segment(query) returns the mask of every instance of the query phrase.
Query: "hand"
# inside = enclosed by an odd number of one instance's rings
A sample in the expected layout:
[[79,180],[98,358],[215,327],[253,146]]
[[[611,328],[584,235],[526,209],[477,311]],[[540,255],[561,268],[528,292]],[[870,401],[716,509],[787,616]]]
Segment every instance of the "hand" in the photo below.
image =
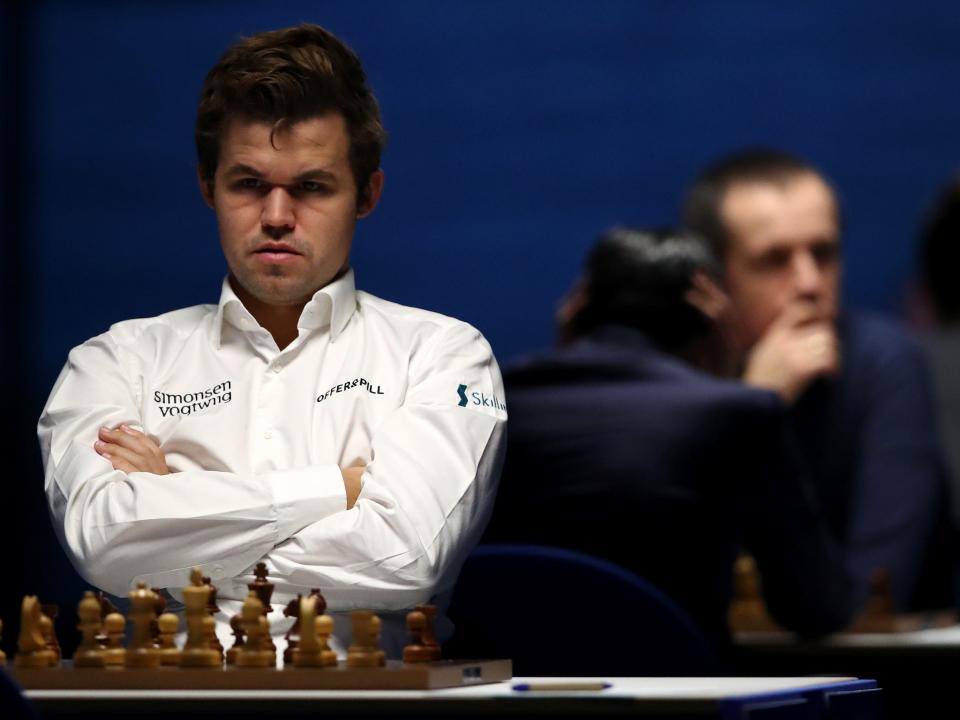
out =
[[159,475],[169,474],[170,471],[166,463],[164,454],[153,440],[141,432],[125,425],[121,425],[114,429],[102,428],[98,432],[99,440],[93,444],[96,452],[110,461],[114,468],[127,473],[134,472],[147,472]]
[[351,509],[355,504],[361,491],[362,483],[362,475],[365,469],[365,464],[358,463],[348,467],[340,469],[344,482],[346,493],[346,509]]
[[836,374],[840,365],[840,356],[834,321],[822,317],[813,305],[805,302],[789,305],[771,325],[749,354],[743,378],[746,383],[778,392],[787,403],[792,403],[815,378]]

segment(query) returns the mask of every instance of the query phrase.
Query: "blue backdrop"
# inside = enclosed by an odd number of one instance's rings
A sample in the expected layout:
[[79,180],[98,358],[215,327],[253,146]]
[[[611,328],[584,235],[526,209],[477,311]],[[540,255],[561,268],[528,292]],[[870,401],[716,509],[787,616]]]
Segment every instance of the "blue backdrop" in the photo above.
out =
[[382,204],[359,228],[353,257],[360,286],[384,297],[462,317],[484,331],[501,361],[551,342],[553,308],[574,277],[587,247],[600,230],[615,223],[657,224],[674,222],[684,187],[707,160],[744,145],[770,144],[799,153],[821,166],[840,188],[846,219],[846,300],[854,304],[897,313],[912,263],[917,222],[944,179],[957,168],[960,146],[960,5],[954,1],[835,2],[568,0],[250,2],[55,2],[47,0],[5,9],[2,144],[4,156],[4,341],[20,350],[5,361],[5,398],[18,398],[18,432],[8,436],[6,450],[26,489],[18,504],[42,507],[32,426],[70,347],[124,319],[217,299],[223,267],[212,216],[197,194],[192,136],[195,102],[204,73],[229,43],[242,34],[309,21],[326,25],[359,51],[379,99],[391,138],[384,160],[387,182]]
[[615,223],[674,222],[683,188],[707,160],[745,144],[768,143],[798,152],[823,167],[841,189],[846,215],[846,298],[853,303],[896,312],[912,258],[915,229],[922,211],[960,158],[960,50],[960,7],[955,2],[811,3],[574,0],[547,2],[347,1],[340,2],[202,3],[40,2],[31,7],[26,59],[29,175],[18,210],[28,216],[29,346],[38,362],[30,380],[46,393],[71,346],[105,329],[111,322],[217,298],[223,267],[212,216],[196,192],[192,130],[197,93],[206,70],[236,36],[305,21],[322,23],[347,40],[362,56],[392,137],[384,161],[387,183],[382,205],[359,229],[353,257],[360,286],[379,295],[463,317],[487,334],[501,360],[551,341],[553,310],[598,230]]

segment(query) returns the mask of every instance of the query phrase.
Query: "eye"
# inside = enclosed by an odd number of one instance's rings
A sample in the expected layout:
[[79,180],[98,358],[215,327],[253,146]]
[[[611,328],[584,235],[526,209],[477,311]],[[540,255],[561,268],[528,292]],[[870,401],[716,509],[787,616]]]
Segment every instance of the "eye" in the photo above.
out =
[[781,248],[774,248],[761,255],[758,259],[757,263],[760,268],[774,270],[782,268],[788,265],[790,260],[790,253],[787,249]]
[[240,179],[237,183],[237,186],[243,189],[258,189],[262,187],[262,183],[260,179],[256,178],[248,177]]
[[813,250],[813,254],[817,262],[821,264],[826,264],[834,262],[839,257],[839,245],[835,242],[823,242],[814,246]]
[[305,180],[300,183],[300,187],[304,192],[311,193],[329,193],[329,187],[320,182],[313,180]]

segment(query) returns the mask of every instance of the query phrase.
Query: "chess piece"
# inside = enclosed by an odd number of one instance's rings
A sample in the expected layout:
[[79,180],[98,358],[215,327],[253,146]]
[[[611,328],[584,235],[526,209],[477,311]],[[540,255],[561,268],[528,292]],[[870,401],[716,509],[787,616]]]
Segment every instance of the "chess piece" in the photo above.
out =
[[283,665],[288,666],[294,663],[294,652],[297,648],[299,644],[301,632],[300,627],[300,605],[303,598],[299,593],[297,597],[289,602],[283,611],[283,616],[294,618],[294,622],[285,635],[287,645],[283,653]]
[[210,621],[204,620],[205,630],[208,641],[212,650],[216,651],[222,664],[224,656],[224,648],[216,633],[216,626],[215,615],[221,611],[216,603],[217,588],[213,586],[209,577],[203,576],[202,581],[209,590],[206,608]]
[[56,667],[59,663],[58,653],[51,647],[56,643],[53,639],[54,633],[53,623],[51,619],[41,611],[37,626],[45,642],[45,646],[50,653],[49,662],[49,667]]
[[235,667],[252,668],[262,668],[276,666],[275,651],[271,650],[268,643],[269,635],[269,626],[263,611],[263,604],[255,591],[251,590],[241,609],[241,622],[246,638],[244,645],[238,649],[235,658]]
[[298,645],[292,653],[293,664],[297,667],[322,667],[321,647],[316,630],[317,608],[317,599],[312,596],[305,598],[298,597],[299,609],[295,612],[301,627]]
[[216,632],[216,621],[214,617],[208,614],[203,619],[203,623],[204,635],[211,650],[216,653],[219,659],[219,663],[222,665],[224,657],[223,647],[218,638]]
[[[0,667],[6,666],[6,655],[0,646]],[[2,620],[0,620],[0,641],[2,641]]]
[[[263,615],[265,616],[272,612],[271,598],[274,591],[274,584],[267,580],[268,572],[266,564],[262,562],[258,562],[254,568],[255,581],[247,585],[248,589],[255,592],[263,607]],[[272,639],[268,633],[266,639],[269,649],[274,652],[277,651]]]
[[207,576],[203,576],[202,580],[204,584],[210,587],[210,594],[208,600],[207,609],[208,613],[214,616],[221,611],[217,604],[217,595],[218,591],[217,587],[212,584],[211,578]]
[[233,645],[226,653],[226,661],[227,665],[234,665],[236,661],[236,656],[239,651],[245,644],[245,640],[241,616],[235,613],[230,620],[230,626],[235,640]]
[[321,648],[321,665],[325,667],[336,667],[338,663],[336,652],[331,649],[329,645],[329,639],[333,633],[334,627],[333,617],[325,614],[318,616],[315,620],[315,629]]
[[164,596],[164,592],[162,588],[150,588],[156,598],[154,609],[155,618],[151,623],[151,633],[155,647],[160,648],[160,642],[159,617],[164,614],[166,607],[166,600]]
[[107,637],[107,646],[101,653],[105,664],[109,667],[122,667],[126,664],[127,652],[123,645],[125,638],[125,628],[126,622],[122,614],[114,612],[107,615],[103,625],[103,630]]
[[187,639],[181,654],[180,667],[221,667],[221,662],[219,654],[211,648],[206,633],[204,618],[209,617],[207,609],[209,586],[203,585],[201,571],[195,567],[190,574],[191,584],[183,588],[183,600],[185,607],[187,627]]
[[56,621],[59,611],[58,605],[53,603],[45,603],[41,605],[41,612],[50,619],[50,634],[46,636],[48,648],[55,653],[57,665],[62,660],[62,653],[56,633]]
[[160,664],[160,654],[154,643],[152,624],[155,619],[155,610],[157,603],[157,598],[155,593],[148,589],[145,583],[138,582],[136,588],[128,594],[131,606],[130,615],[132,626],[132,635],[127,652],[126,663],[129,668],[157,668]]
[[432,650],[423,643],[423,636],[427,628],[427,616],[421,611],[415,610],[408,613],[406,618],[407,626],[410,636],[410,643],[404,647],[402,656],[405,663],[423,663],[433,661]]
[[109,614],[118,612],[117,608],[114,606],[106,594],[99,590],[96,594],[100,609],[100,620],[101,630],[97,636],[97,641],[101,648],[107,648],[109,644],[109,640],[106,634],[102,629],[105,624],[106,618]]
[[169,613],[164,613],[159,616],[157,623],[159,635],[158,640],[161,666],[177,666],[180,661],[180,651],[176,646],[174,638],[179,629],[179,619],[175,614]]
[[15,660],[16,667],[23,668],[48,668],[54,665],[56,656],[47,646],[43,633],[43,618],[49,623],[49,618],[45,618],[41,611],[39,602],[36,596],[24,596],[21,608],[21,624],[17,647],[18,651]]
[[75,668],[105,668],[105,662],[102,655],[103,649],[98,638],[102,635],[102,621],[101,612],[103,607],[100,599],[91,591],[86,591],[78,607],[79,624],[77,626],[81,633],[81,641],[73,657],[73,664]]
[[441,648],[436,639],[434,629],[437,612],[436,606],[428,604],[424,604],[415,606],[414,610],[423,613],[426,619],[426,626],[422,634],[422,644],[428,648],[430,652],[430,660],[436,661],[441,659]]
[[386,664],[384,652],[379,649],[379,644],[381,621],[373,612],[366,610],[356,610],[351,612],[352,632],[352,638],[347,655],[347,664],[350,668],[373,667],[380,667]]

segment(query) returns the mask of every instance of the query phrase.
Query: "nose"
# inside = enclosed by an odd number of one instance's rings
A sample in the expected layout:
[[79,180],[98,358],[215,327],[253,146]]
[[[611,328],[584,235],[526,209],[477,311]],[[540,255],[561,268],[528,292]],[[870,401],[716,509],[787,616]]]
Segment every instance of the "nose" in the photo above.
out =
[[294,201],[286,188],[277,186],[271,189],[265,197],[261,217],[261,225],[265,234],[276,239],[293,231],[296,221],[294,209]]
[[822,269],[813,254],[807,249],[796,253],[793,259],[793,276],[795,288],[799,296],[814,299],[818,298],[822,292],[824,279]]

